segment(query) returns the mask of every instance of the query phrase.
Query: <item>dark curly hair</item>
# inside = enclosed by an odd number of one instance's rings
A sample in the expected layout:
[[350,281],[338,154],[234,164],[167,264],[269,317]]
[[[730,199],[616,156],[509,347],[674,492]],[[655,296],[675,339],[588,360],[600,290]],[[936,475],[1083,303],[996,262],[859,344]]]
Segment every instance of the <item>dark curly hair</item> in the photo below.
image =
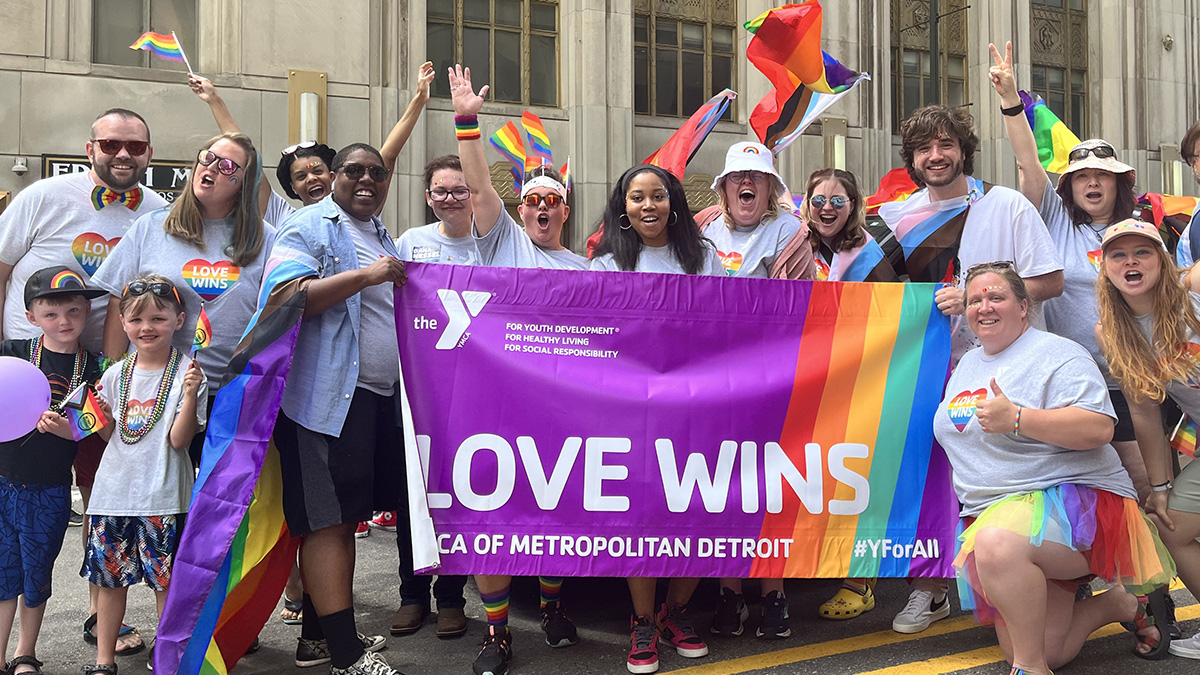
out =
[[964,175],[973,175],[974,157],[980,141],[974,131],[974,121],[972,115],[963,107],[954,107],[935,104],[918,109],[907,119],[901,125],[900,131],[902,140],[901,153],[908,174],[919,187],[926,187],[924,182],[913,167],[913,159],[916,149],[933,139],[940,134],[946,134],[958,140],[962,154]]
[[294,164],[297,159],[308,157],[315,157],[323,161],[330,168],[336,153],[334,149],[324,144],[317,144],[313,146],[298,149],[292,154],[282,157],[276,171],[277,180],[287,196],[296,200],[302,200],[292,187],[291,175]]
[[655,165],[641,164],[628,169],[618,180],[611,194],[601,221],[603,232],[593,254],[593,258],[611,253],[620,270],[629,271],[636,269],[643,243],[639,234],[633,228],[621,229],[621,218],[626,216],[626,196],[632,179],[643,172],[651,172],[658,176],[668,191],[671,210],[677,219],[667,229],[669,244],[673,255],[687,274],[697,274],[702,270],[705,259],[705,240],[696,225],[686,199],[685,191],[679,179],[669,172]]

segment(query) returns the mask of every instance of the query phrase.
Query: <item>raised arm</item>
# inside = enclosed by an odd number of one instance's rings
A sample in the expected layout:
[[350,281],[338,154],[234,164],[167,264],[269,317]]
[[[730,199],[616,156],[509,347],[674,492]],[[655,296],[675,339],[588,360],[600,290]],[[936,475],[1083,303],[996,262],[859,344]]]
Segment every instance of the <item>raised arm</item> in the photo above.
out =
[[[1020,191],[1036,206],[1040,206],[1044,191],[1048,183],[1048,176],[1040,161],[1035,137],[1023,111],[1015,115],[1003,115],[1006,132],[1018,166]],[[989,70],[989,77],[1000,99],[1001,108],[1013,108],[1022,104],[1016,85],[1012,64],[1012,44],[1010,40],[1006,45],[1006,55],[1002,59],[995,45],[988,45],[995,63]]]
[[[189,74],[188,79],[189,85],[198,98],[208,104],[221,133],[242,133],[223,100],[209,79],[195,74]],[[270,200],[271,188],[264,171],[263,177],[259,182],[259,214],[265,214]]]
[[394,168],[397,159],[407,142],[429,98],[430,85],[434,77],[434,68],[432,62],[424,62],[419,69],[416,91],[405,112],[395,125],[380,148],[380,152],[384,162],[390,173]]
[[[471,191],[475,225],[478,236],[486,236],[495,225],[503,208],[503,201],[492,185],[489,168],[485,157],[482,138],[477,127],[473,138],[460,138],[458,142],[459,157],[467,184]],[[489,87],[485,84],[477,94],[472,87],[470,69],[457,65],[449,71],[449,79],[456,119],[460,117],[476,117],[481,110]]]

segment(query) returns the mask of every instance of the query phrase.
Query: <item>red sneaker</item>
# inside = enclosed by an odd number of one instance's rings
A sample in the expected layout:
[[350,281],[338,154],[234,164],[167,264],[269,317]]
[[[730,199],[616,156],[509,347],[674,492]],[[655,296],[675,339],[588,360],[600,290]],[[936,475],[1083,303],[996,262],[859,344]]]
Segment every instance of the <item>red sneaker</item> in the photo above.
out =
[[709,650],[706,644],[693,628],[684,606],[669,607],[664,603],[660,608],[657,618],[657,622],[662,641],[670,644],[675,647],[678,654],[686,658],[699,658],[707,655]]
[[392,511],[384,511],[379,513],[376,517],[369,521],[368,525],[372,528],[376,528],[390,532],[395,532],[397,529],[397,521],[396,512]]
[[648,615],[644,616],[633,616],[631,624],[631,644],[627,661],[627,670],[634,674],[646,674],[656,672],[659,668],[659,662],[657,638],[658,632],[654,617]]
[[358,524],[354,534],[354,537],[359,539],[368,537],[370,534],[370,529],[368,521],[363,521]]

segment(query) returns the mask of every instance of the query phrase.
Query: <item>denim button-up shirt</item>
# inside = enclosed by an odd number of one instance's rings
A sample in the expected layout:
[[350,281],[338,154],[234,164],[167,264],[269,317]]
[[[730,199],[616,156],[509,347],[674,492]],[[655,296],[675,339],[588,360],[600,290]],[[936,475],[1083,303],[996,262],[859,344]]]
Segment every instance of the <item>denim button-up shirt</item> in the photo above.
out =
[[[316,316],[305,317],[302,321],[281,406],[288,417],[305,428],[330,436],[340,436],[358,378],[361,297],[357,293]],[[331,194],[320,202],[300,209],[280,225],[271,259],[289,260],[307,265],[321,279],[359,268],[357,251],[349,230],[348,216],[335,204]],[[385,251],[394,256],[399,255],[391,237],[378,217],[372,215],[372,221]]]

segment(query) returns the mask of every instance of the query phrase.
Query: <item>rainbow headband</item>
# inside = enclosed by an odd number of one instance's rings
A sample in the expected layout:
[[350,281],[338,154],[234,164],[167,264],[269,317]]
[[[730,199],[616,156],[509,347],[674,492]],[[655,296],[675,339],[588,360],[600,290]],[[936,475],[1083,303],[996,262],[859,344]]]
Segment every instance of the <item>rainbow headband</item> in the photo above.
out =
[[543,187],[552,189],[565,199],[567,195],[567,191],[563,184],[549,176],[541,175],[533,178],[523,184],[520,195],[523,199],[533,188]]

